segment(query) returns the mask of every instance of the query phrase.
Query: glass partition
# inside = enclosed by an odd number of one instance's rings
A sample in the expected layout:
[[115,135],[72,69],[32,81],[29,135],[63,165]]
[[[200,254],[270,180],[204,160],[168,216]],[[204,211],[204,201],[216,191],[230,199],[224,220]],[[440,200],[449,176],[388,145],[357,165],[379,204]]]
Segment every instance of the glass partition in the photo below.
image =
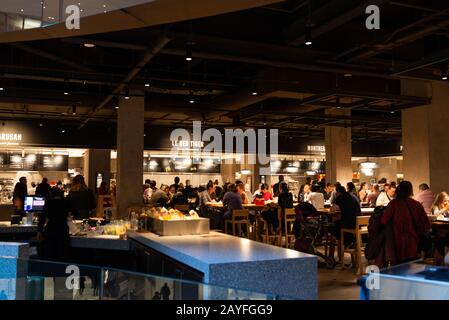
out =
[[282,298],[277,296],[194,282],[133,272],[111,268],[54,262],[33,259],[27,260],[1,257],[0,262],[0,300],[273,300]]

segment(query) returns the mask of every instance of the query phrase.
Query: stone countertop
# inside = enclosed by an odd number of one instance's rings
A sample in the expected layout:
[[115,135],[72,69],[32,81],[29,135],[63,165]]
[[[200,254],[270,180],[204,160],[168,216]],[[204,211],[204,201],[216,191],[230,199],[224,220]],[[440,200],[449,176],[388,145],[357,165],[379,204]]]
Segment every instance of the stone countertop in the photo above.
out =
[[130,249],[130,241],[123,239],[119,239],[119,236],[105,235],[99,235],[97,236],[71,236],[71,246],[75,248],[98,249],[106,250],[129,251]]
[[8,221],[0,221],[0,234],[11,233],[37,233],[37,225],[13,225]]
[[163,254],[204,273],[204,279],[206,283],[224,286],[300,299],[317,299],[317,257],[312,255],[302,253],[294,250],[286,249],[242,238],[231,236],[216,232],[205,235],[171,236],[161,236],[151,233],[128,232],[128,237]]

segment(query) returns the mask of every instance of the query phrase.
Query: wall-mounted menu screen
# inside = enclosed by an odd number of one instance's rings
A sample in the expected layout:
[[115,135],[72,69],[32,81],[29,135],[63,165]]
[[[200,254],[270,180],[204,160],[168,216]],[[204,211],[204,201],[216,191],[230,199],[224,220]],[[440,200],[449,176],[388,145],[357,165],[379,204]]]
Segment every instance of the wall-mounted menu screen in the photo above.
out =
[[301,174],[307,171],[314,171],[317,173],[321,173],[325,171],[325,162],[321,161],[310,161],[288,160],[272,160],[271,163],[271,174]]
[[31,153],[27,154],[19,153],[0,153],[0,169],[4,171],[68,171],[68,155],[43,155]]
[[151,172],[155,173],[160,172],[171,173],[169,172],[178,173],[220,173],[220,163],[219,159],[200,159],[198,164],[193,162],[197,162],[188,157],[149,157],[144,159],[143,165],[144,169],[144,172]]

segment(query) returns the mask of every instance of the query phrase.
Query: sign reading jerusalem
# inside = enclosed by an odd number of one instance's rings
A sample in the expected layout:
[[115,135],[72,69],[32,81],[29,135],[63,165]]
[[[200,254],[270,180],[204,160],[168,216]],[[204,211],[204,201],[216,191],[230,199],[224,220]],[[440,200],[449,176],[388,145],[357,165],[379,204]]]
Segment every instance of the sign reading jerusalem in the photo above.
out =
[[18,133],[0,133],[0,145],[20,145],[22,141],[22,134]]

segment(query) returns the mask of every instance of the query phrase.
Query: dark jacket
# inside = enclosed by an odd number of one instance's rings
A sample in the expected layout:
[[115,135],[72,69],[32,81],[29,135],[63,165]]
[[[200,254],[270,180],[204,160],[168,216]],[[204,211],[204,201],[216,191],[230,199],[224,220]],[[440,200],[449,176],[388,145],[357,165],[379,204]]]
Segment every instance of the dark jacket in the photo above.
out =
[[284,214],[285,208],[293,208],[293,196],[291,192],[281,192],[283,193],[279,193],[278,202],[278,204],[282,211],[282,214]]
[[340,209],[341,213],[341,227],[344,228],[354,229],[356,225],[356,217],[361,214],[361,210],[359,202],[355,198],[354,196],[348,193],[341,194],[335,199],[334,204],[338,205]]
[[22,202],[23,203],[27,194],[27,185],[23,183],[17,182],[19,183],[16,183],[13,193],[13,201],[16,199],[20,199]]
[[69,204],[71,212],[75,220],[89,219],[90,215],[91,211],[96,208],[96,203],[95,196],[92,190],[87,188],[83,190],[77,191],[70,191],[68,197]]
[[223,200],[223,204],[226,209],[226,211],[224,214],[224,218],[228,219],[232,218],[232,211],[238,209],[242,209],[242,199],[239,193],[235,192],[228,192],[224,195]]
[[35,194],[38,196],[48,197],[51,187],[48,183],[41,183],[37,186]]
[[174,208],[177,205],[183,205],[188,204],[188,200],[186,196],[181,192],[177,192],[172,198],[170,202],[170,206]]
[[70,209],[70,205],[68,200],[64,198],[54,198],[46,200],[46,202],[43,211],[39,213],[38,231],[47,234],[65,236],[69,237],[69,229],[67,223],[67,219]]

